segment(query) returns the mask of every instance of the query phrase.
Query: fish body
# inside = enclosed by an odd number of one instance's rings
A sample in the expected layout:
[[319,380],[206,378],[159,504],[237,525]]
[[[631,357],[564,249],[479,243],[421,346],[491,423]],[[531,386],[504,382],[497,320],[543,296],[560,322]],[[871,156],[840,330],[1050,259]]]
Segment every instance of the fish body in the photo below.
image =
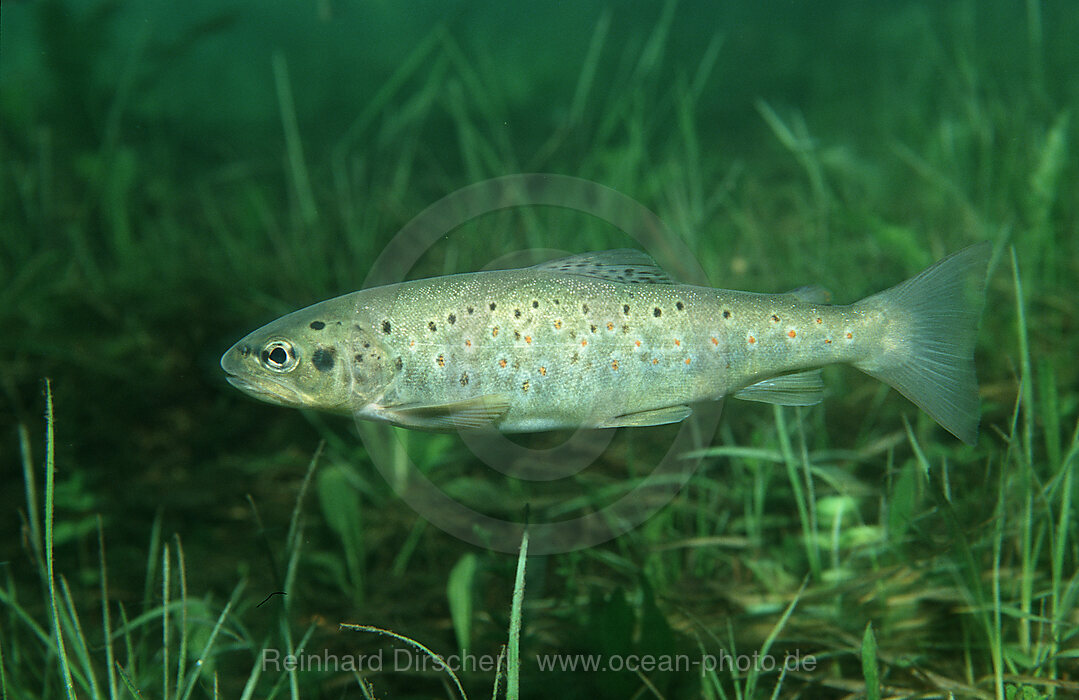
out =
[[505,432],[660,425],[685,419],[694,404],[730,396],[790,405],[809,405],[822,400],[819,366],[848,363],[895,386],[959,438],[972,443],[977,435],[978,405],[972,356],[989,248],[985,243],[952,255],[905,283],[851,305],[828,305],[820,288],[806,288],[785,294],[760,294],[676,284],[643,253],[625,250],[579,255],[526,268],[452,275],[361,290],[296,311],[248,335],[226,352],[221,363],[231,383],[257,398],[288,406],[326,410],[422,429],[459,429],[491,426]]

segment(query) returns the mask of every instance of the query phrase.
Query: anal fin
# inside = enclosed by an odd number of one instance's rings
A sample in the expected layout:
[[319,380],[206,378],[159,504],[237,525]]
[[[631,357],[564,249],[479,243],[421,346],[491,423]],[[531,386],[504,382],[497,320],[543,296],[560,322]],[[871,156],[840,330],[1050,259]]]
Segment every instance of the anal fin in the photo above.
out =
[[790,374],[769,378],[745,388],[734,394],[735,398],[789,406],[805,406],[814,405],[822,401],[824,385],[819,368],[808,371]]
[[441,431],[460,429],[476,429],[486,427],[495,427],[494,423],[503,417],[510,407],[509,400],[501,394],[488,394],[460,401],[443,404],[410,404],[383,408],[380,412],[384,418],[403,427]]
[[676,405],[662,408],[637,412],[614,417],[594,426],[598,428],[645,427],[680,422],[692,414],[692,409],[685,405]]

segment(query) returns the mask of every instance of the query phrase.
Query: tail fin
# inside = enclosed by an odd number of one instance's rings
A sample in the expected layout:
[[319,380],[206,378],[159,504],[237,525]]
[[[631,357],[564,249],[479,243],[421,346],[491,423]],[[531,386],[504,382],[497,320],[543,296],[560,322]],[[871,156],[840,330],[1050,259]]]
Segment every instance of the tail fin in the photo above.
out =
[[986,271],[991,245],[985,242],[964,249],[942,260],[905,282],[858,302],[855,306],[886,309],[892,319],[902,319],[895,330],[902,335],[884,343],[880,354],[856,365],[860,369],[892,386],[917,405],[947,430],[968,444],[976,443],[979,418],[979,404],[973,354],[977,327],[984,301]]

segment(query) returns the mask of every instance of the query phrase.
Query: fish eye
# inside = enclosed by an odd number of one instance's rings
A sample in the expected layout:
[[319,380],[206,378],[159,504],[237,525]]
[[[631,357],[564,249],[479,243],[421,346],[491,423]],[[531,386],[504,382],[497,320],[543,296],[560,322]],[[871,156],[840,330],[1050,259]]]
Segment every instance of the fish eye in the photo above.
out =
[[297,353],[290,342],[283,340],[274,340],[264,346],[260,354],[260,361],[265,368],[277,372],[288,372],[295,368],[298,363]]

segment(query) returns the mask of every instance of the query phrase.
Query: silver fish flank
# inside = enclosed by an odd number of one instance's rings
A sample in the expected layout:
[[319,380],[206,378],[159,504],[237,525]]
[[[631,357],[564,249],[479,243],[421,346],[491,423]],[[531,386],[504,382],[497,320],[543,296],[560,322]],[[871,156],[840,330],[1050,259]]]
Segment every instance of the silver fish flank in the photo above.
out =
[[976,442],[979,410],[973,354],[990,246],[984,242],[955,253],[907,281],[850,305],[830,305],[822,289],[810,286],[787,294],[761,294],[676,284],[643,252],[620,250],[580,255],[519,269],[451,275],[356,291],[291,313],[247,335],[226,352],[220,361],[230,383],[257,399],[286,406],[353,414],[410,428],[444,430],[492,427],[505,432],[649,426],[684,421],[694,404],[730,396],[787,405],[813,405],[823,398],[820,366],[847,363],[893,386],[964,442]]

